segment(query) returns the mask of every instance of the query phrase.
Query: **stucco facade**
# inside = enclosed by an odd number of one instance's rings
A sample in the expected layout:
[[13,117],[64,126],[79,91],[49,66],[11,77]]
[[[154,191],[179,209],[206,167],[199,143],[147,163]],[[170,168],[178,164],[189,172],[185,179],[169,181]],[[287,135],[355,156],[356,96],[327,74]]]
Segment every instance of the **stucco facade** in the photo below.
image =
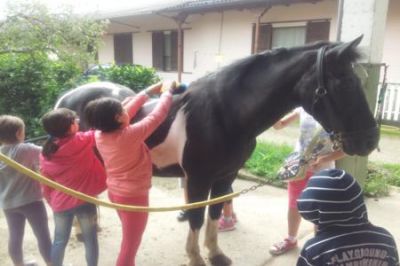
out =
[[[253,25],[262,9],[245,10],[233,10],[221,12],[212,12],[189,15],[184,25],[183,58],[183,80],[188,82],[235,60],[251,54]],[[112,63],[114,57],[113,34],[122,32],[132,34],[133,63],[153,67],[152,38],[152,32],[159,30],[171,30],[176,29],[176,23],[170,18],[153,14],[112,18],[107,34],[104,37],[104,43],[99,52],[99,63]],[[272,27],[303,26],[307,21],[321,19],[330,21],[329,40],[336,40],[337,14],[338,4],[336,0],[326,0],[315,4],[307,3],[285,6],[273,6],[261,19],[261,23],[272,23]],[[391,0],[387,18],[383,56],[383,62],[390,64],[388,77],[391,82],[400,82],[400,53],[396,52],[396,46],[400,45],[400,0]],[[176,78],[176,72],[160,72],[161,77]]]

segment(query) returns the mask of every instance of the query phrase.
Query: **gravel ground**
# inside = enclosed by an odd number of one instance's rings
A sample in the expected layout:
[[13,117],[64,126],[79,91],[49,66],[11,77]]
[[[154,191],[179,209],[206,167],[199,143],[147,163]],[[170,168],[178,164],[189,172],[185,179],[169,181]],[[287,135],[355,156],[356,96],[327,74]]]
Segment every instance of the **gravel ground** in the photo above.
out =
[[[268,249],[275,241],[280,240],[285,236],[287,196],[285,190],[268,186],[264,186],[239,198],[234,201],[234,207],[239,220],[235,231],[221,233],[219,236],[220,246],[233,260],[235,266],[267,266],[295,265],[299,250],[294,250],[285,256],[273,257],[269,255]],[[177,223],[176,218],[177,212],[150,213],[149,221],[137,259],[137,266],[156,266],[185,265],[187,258],[185,252],[185,243],[189,228],[187,223]],[[99,234],[100,252],[100,259],[99,266],[113,266],[119,249],[121,236],[120,223],[114,210],[100,207],[100,223],[102,230]],[[400,243],[400,215],[393,213],[393,209],[398,209],[400,198],[400,192],[393,192],[392,196],[378,200],[368,199],[367,204],[371,221],[388,229],[395,237],[398,244]],[[183,192],[176,179],[154,178],[151,193],[151,206],[168,206],[179,205],[183,203]],[[373,151],[369,160],[383,162],[400,163],[398,151],[400,146],[399,138],[385,136],[381,138],[381,152]],[[293,146],[297,138],[298,129],[295,125],[279,131],[269,130],[262,134],[259,138],[265,140],[272,140],[277,143],[286,143]],[[81,266],[86,265],[84,261],[84,246],[72,236],[65,254],[65,266]],[[8,232],[4,217],[1,211],[0,216],[0,266],[11,266],[12,264],[7,253]],[[36,241],[29,226],[26,226],[26,231],[24,245],[24,253],[27,259],[36,259],[40,265],[44,265],[37,250]],[[313,228],[311,224],[304,222],[300,228],[299,241],[300,246],[312,236]],[[253,182],[236,179],[233,190],[237,191],[253,186]],[[207,255],[203,244],[204,230],[202,230],[200,242],[203,258]],[[53,221],[52,212],[48,209],[50,230],[53,231]],[[106,195],[102,195],[101,199],[106,199]]]

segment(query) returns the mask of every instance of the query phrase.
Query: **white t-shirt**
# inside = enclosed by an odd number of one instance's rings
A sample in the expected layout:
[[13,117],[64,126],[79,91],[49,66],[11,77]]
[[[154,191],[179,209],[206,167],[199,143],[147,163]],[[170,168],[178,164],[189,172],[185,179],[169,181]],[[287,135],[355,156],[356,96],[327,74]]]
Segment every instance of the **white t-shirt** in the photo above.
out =
[[[296,144],[295,150],[301,154],[303,154],[308,146],[312,140],[315,134],[322,126],[309,114],[302,108],[298,108],[294,111],[299,113],[300,119],[300,135],[298,140]],[[317,155],[322,155],[330,153],[333,151],[332,143],[329,135],[325,130],[321,130],[319,134],[320,139],[314,149]],[[331,161],[323,164],[314,171],[317,171],[328,168],[335,168],[335,161]]]

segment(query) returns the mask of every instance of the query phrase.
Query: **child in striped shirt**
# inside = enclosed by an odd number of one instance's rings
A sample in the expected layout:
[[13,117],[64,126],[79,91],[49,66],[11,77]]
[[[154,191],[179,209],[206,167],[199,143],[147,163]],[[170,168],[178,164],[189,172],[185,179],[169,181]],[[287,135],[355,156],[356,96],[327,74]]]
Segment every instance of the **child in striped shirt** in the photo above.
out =
[[361,187],[354,178],[343,170],[335,169],[321,171],[311,177],[306,187],[297,201],[299,212],[303,218],[312,222],[316,225],[318,229],[315,237],[307,241],[302,250],[297,262],[297,266],[309,265],[379,265],[394,266],[399,265],[399,258],[395,242],[393,237],[386,229],[372,225],[369,221]]

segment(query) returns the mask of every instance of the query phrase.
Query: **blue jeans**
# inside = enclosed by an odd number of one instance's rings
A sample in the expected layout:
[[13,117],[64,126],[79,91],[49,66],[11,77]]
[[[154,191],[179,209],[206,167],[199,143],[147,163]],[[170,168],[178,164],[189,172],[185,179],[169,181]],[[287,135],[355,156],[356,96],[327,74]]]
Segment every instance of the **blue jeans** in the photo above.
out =
[[84,204],[62,212],[55,212],[54,215],[55,227],[54,240],[51,253],[51,260],[54,266],[62,266],[66,246],[70,237],[73,219],[75,215],[82,229],[82,233],[86,254],[86,261],[88,266],[97,266],[99,253],[98,245],[96,221],[97,213],[96,206],[92,204]]

